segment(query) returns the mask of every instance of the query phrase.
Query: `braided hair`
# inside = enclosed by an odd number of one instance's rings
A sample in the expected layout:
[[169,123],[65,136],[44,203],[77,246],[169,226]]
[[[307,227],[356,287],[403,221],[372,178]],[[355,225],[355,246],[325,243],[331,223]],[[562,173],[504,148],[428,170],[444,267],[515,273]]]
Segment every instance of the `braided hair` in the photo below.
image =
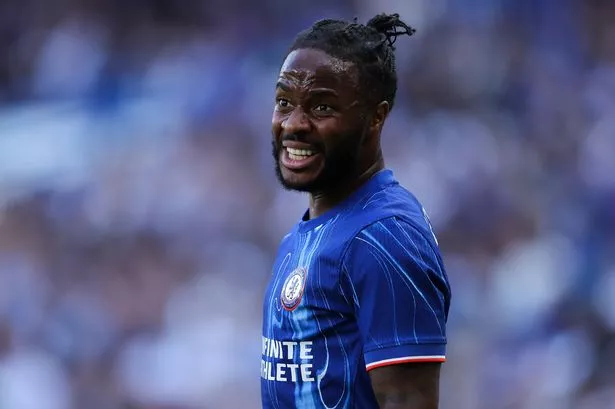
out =
[[351,22],[341,20],[325,19],[316,22],[309,28],[299,33],[295,39],[289,51],[304,48],[312,48],[321,50],[335,58],[354,63],[359,72],[361,84],[369,101],[376,104],[386,99],[391,109],[395,99],[397,88],[397,79],[395,59],[395,42],[398,36],[403,35],[411,36],[416,31],[399,19],[399,14],[380,14],[370,19],[366,25],[358,23],[356,18]]

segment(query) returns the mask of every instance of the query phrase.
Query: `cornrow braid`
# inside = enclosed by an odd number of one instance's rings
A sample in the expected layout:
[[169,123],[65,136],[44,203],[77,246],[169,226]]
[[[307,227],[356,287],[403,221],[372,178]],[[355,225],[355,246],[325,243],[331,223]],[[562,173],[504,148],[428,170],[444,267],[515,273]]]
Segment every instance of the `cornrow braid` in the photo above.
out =
[[289,51],[304,48],[313,48],[321,50],[334,57],[354,63],[359,71],[361,81],[369,101],[375,103],[386,100],[392,109],[394,103],[397,89],[397,77],[395,59],[395,43],[398,37],[402,35],[411,36],[416,31],[399,19],[399,14],[379,14],[368,21],[366,25],[358,23],[356,18],[351,22],[341,20],[325,19],[317,21],[309,28],[298,34]]

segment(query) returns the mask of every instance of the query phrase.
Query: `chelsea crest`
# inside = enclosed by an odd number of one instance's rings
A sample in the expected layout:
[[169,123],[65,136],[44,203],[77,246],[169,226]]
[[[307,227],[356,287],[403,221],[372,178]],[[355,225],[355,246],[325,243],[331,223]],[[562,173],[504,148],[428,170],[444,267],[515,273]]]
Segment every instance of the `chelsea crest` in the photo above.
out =
[[303,295],[307,270],[303,267],[299,267],[290,273],[284,282],[281,292],[281,302],[283,307],[288,311],[293,311],[299,304]]

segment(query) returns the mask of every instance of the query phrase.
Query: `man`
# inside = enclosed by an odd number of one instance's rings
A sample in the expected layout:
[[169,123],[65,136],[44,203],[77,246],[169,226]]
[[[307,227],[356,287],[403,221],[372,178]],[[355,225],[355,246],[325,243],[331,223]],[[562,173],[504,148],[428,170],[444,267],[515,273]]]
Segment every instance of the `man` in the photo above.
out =
[[275,107],[272,120],[273,150],[278,178],[285,188],[310,193],[309,209],[281,243],[264,301],[261,383],[263,409],[330,408],[434,409],[438,407],[440,364],[445,360],[446,324],[450,299],[450,289],[435,237],[424,209],[412,195],[397,183],[391,171],[385,168],[380,146],[381,129],[394,103],[397,85],[393,44],[397,36],[415,32],[395,15],[377,15],[365,25],[334,20],[322,20],[298,35],[281,68],[276,88]]

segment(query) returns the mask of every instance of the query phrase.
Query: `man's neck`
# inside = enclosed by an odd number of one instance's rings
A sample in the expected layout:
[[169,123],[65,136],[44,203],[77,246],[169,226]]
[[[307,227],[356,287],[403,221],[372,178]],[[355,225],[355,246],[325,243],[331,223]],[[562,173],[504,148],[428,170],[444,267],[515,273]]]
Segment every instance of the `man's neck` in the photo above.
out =
[[384,169],[384,162],[381,158],[360,174],[347,182],[341,183],[334,187],[322,192],[315,192],[310,194],[309,215],[310,220],[316,218],[330,210],[345,200],[372,178],[375,174]]

